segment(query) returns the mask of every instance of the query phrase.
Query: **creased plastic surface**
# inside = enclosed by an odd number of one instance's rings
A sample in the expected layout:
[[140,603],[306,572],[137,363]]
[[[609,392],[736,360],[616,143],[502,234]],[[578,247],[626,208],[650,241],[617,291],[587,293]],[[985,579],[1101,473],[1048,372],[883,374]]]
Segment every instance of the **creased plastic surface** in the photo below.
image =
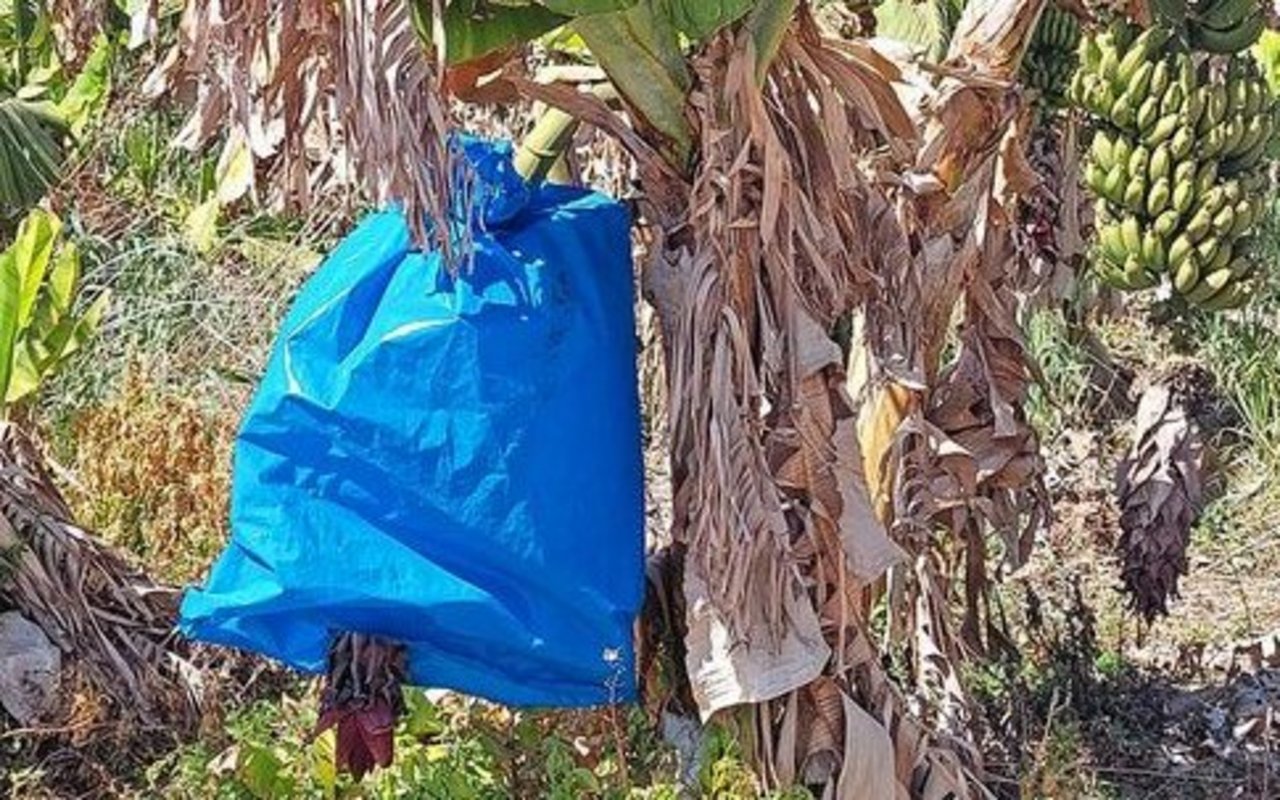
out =
[[474,268],[452,278],[435,255],[411,250],[408,229],[397,211],[370,215],[340,244],[301,291],[285,321],[235,445],[231,541],[203,588],[188,591],[182,607],[181,629],[192,638],[258,651],[309,672],[323,669],[332,631],[362,631],[406,643],[413,683],[454,689],[510,704],[576,706],[628,700],[634,696],[632,624],[642,597],[643,496],[627,212],[599,194],[559,187],[526,188],[509,168],[509,146],[491,150],[471,144],[468,155],[481,166],[484,225],[477,226]]

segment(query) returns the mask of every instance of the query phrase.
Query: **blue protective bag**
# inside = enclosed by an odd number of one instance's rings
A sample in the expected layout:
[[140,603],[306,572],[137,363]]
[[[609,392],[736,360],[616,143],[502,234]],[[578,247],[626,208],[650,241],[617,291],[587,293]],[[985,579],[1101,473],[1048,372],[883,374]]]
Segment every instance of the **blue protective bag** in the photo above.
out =
[[406,644],[411,683],[453,689],[514,705],[581,706],[634,698],[632,627],[642,596],[644,510],[628,214],[621,205],[597,193],[566,187],[525,185],[510,165],[510,147],[469,140],[466,149],[478,175],[474,265],[453,277],[436,254],[415,250],[401,212],[371,214],[346,237],[302,289],[284,323],[235,443],[230,542],[202,588],[189,590],[182,605],[180,627],[191,638],[257,651],[305,671],[322,672],[333,633],[358,630]]

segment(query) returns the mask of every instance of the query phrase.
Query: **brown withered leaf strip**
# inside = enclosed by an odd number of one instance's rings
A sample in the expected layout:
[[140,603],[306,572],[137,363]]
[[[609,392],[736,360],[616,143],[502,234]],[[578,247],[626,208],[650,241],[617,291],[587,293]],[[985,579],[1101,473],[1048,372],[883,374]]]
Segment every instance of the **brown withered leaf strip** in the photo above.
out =
[[1202,470],[1204,449],[1199,428],[1190,417],[1183,397],[1164,382],[1146,389],[1139,403],[1133,445],[1117,471],[1116,493],[1121,512],[1120,523],[1122,531],[1119,541],[1122,585],[1129,596],[1131,608],[1149,622],[1159,615],[1166,615],[1168,602],[1178,596],[1178,579],[1188,571],[1187,549],[1192,528],[1203,506]]
[[40,455],[24,434],[10,423],[0,426],[0,552],[7,561],[8,581],[0,591],[0,602],[15,607],[38,625],[72,663],[72,670],[102,697],[112,700],[111,722],[116,725],[162,726],[176,732],[189,731],[199,720],[200,670],[190,663],[184,644],[173,634],[179,594],[176,588],[156,584],[91,534],[75,525],[65,502],[44,469]]
[[[871,797],[877,791],[913,796],[971,796],[980,791],[948,742],[935,741],[908,715],[906,703],[884,672],[864,615],[864,592],[902,557],[872,507],[842,353],[829,335],[837,322],[884,290],[876,258],[911,255],[888,196],[868,182],[864,153],[901,164],[918,148],[916,130],[891,87],[898,70],[864,45],[825,42],[802,11],[761,88],[755,83],[750,38],[724,33],[695,59],[691,113],[700,128],[698,167],[686,188],[683,218],[663,220],[669,234],[646,272],[646,287],[660,315],[667,352],[675,509],[673,539],[686,548],[684,590],[688,629],[687,668],[704,717],[731,706],[750,704],[767,782],[780,786],[802,780],[841,797]],[[667,188],[661,197],[678,197],[681,190]],[[871,255],[881,237],[890,245]],[[881,232],[887,220],[898,233]]]
[[174,143],[195,149],[226,133],[223,161],[245,156],[231,149],[246,148],[258,175],[265,176],[264,187],[250,179],[247,191],[264,191],[271,204],[304,209],[318,196],[344,186],[360,186],[374,202],[402,201],[421,243],[429,239],[449,259],[465,250],[465,225],[449,230],[448,220],[466,212],[466,175],[448,140],[451,127],[441,68],[414,32],[409,4],[398,0],[357,0],[335,4],[326,0],[188,0],[183,11],[179,40],[147,79],[146,89],[151,95],[171,94],[190,102],[193,111]]

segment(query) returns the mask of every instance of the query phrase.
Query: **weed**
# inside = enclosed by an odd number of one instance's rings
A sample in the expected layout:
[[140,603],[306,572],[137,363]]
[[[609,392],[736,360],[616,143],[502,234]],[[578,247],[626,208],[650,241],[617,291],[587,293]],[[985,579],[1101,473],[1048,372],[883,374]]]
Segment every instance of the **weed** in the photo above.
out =
[[225,541],[231,447],[236,416],[225,408],[206,409],[198,401],[155,384],[137,367],[131,370],[119,395],[102,405],[88,409],[76,417],[72,428],[75,442],[74,472],[79,483],[69,493],[77,518],[114,543],[125,547],[139,557],[151,574],[166,580],[181,582],[198,578]]

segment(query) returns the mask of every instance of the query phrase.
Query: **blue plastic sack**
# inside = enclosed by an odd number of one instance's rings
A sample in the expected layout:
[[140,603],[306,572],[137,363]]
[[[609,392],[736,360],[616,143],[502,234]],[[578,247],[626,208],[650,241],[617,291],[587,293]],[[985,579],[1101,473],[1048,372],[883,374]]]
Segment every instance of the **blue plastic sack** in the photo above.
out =
[[231,513],[232,539],[203,588],[186,593],[179,626],[191,638],[257,651],[309,672],[322,672],[333,633],[358,630],[406,644],[411,683],[460,690],[508,704],[574,706],[629,700],[634,696],[632,626],[642,595],[644,514],[628,215],[621,205],[601,195],[569,187],[526,186],[510,167],[510,147],[471,143],[467,152],[479,173],[474,265],[454,278],[436,254],[413,250],[403,215],[393,211],[369,216],[340,244],[302,289],[285,321],[235,443]]

